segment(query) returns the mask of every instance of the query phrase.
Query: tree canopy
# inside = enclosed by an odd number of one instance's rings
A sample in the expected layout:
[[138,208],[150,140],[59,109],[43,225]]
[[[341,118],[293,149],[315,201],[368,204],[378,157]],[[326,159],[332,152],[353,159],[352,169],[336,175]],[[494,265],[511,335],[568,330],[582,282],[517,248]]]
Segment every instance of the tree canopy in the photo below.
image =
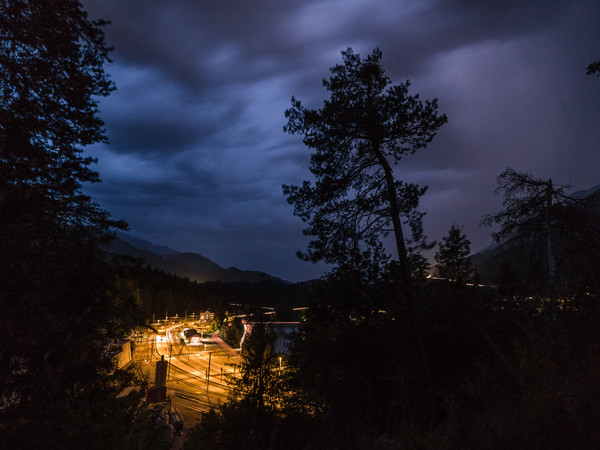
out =
[[599,60],[589,64],[587,67],[587,74],[590,75],[595,74],[598,76],[600,76],[600,60]]
[[283,189],[290,203],[294,205],[294,213],[309,225],[304,234],[314,238],[303,258],[313,260],[322,259],[331,263],[344,263],[366,254],[370,256],[381,253],[380,236],[392,230],[394,220],[400,214],[411,227],[419,231],[422,214],[417,211],[419,200],[426,188],[393,179],[391,166],[403,157],[427,146],[446,119],[445,115],[437,115],[437,100],[422,102],[417,95],[409,95],[409,81],[392,87],[380,64],[382,52],[378,49],[363,60],[350,49],[342,52],[343,64],[331,67],[332,77],[322,83],[331,95],[320,110],[307,109],[296,99],[292,97],[292,107],[285,112],[288,122],[284,130],[292,134],[304,135],[303,143],[316,151],[311,157],[310,170],[317,180],[313,183],[306,181],[300,186],[285,185]]
[[106,344],[124,336],[141,318],[135,294],[122,279],[116,277],[115,268],[102,252],[102,244],[126,224],[115,220],[81,191],[82,183],[99,181],[98,174],[88,167],[95,161],[82,153],[85,146],[106,140],[98,114],[98,98],[109,94],[114,87],[102,68],[108,60],[109,49],[104,42],[103,22],[90,22],[79,1],[69,0],[8,0],[0,3],[0,244],[0,298],[4,307],[0,322],[4,337],[0,346],[0,368],[1,428],[7,445],[16,447],[51,448],[65,442],[81,447],[121,445],[137,403],[136,399],[119,398],[118,394],[131,378],[130,374],[116,369]]

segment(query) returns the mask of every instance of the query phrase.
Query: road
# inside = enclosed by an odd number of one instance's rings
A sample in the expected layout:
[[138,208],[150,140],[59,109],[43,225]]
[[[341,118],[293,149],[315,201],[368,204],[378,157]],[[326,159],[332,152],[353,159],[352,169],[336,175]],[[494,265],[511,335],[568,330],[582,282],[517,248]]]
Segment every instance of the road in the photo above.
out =
[[239,369],[239,355],[216,337],[209,337],[204,344],[193,346],[180,344],[180,333],[186,325],[182,322],[173,324],[166,328],[164,333],[147,335],[143,341],[137,343],[134,357],[143,376],[153,385],[156,362],[162,358],[170,362],[167,378],[167,395],[171,400],[171,408],[177,408],[184,418],[186,428],[193,426],[201,420],[202,412],[208,412],[211,407],[217,409],[226,402],[230,389],[227,383],[227,379],[236,375]]

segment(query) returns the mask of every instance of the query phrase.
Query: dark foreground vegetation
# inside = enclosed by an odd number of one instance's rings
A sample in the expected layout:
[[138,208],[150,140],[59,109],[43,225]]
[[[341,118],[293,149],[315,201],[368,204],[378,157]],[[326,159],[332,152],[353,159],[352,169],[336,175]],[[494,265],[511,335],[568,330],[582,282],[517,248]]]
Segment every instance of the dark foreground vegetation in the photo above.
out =
[[[467,287],[458,302],[448,298],[453,287],[442,281],[429,282],[419,289],[420,312],[433,381],[433,389],[428,389],[424,382],[406,310],[396,304],[394,293],[398,282],[366,283],[359,274],[345,273],[334,276],[314,294],[312,305],[303,320],[282,374],[268,352],[246,356],[246,364],[264,364],[262,378],[256,373],[220,413],[210,413],[188,440],[188,448],[451,448],[597,448],[600,443],[600,431],[596,425],[600,417],[600,340],[598,332],[600,317],[596,296],[574,301],[559,313],[556,321],[551,320],[549,304],[545,310],[539,299],[503,298],[490,288]],[[268,346],[268,337],[258,342],[249,342],[248,347]],[[263,401],[257,390],[260,383],[264,384]]]
[[126,224],[112,218],[79,189],[82,183],[98,181],[98,174],[89,168],[92,159],[82,155],[82,146],[104,141],[102,123],[97,116],[97,96],[107,96],[113,88],[102,69],[108,53],[100,23],[90,23],[77,1],[10,1],[0,2],[0,303],[2,310],[0,317],[0,445],[5,448],[130,448],[148,440],[145,420],[138,408],[142,392],[134,391],[126,395],[124,389],[135,383],[131,372],[117,369],[108,348],[110,344],[125,337],[135,325],[144,323],[143,315],[134,295],[120,276],[117,263],[105,257],[101,249],[117,229],[124,229]]
[[[113,219],[80,190],[83,183],[99,181],[82,148],[105,140],[96,97],[108,95],[114,87],[102,69],[109,53],[100,22],[91,23],[77,0],[7,0],[0,3],[0,222],[0,445],[4,448],[157,448],[156,430],[141,404],[143,393],[131,370],[117,369],[108,348],[153,314],[215,309],[219,323],[234,302],[275,307],[281,320],[287,307],[308,302],[287,355],[276,354],[274,330],[260,314],[243,349],[241,376],[230,381],[235,386],[229,402],[219,411],[211,411],[187,437],[187,448],[600,448],[600,318],[598,194],[582,201],[566,196],[564,188],[509,169],[499,179],[506,209],[486,219],[499,224],[498,245],[506,250],[496,288],[478,286],[468,261],[468,241],[456,225],[442,242],[436,260],[440,281],[423,278],[427,263],[419,252],[433,246],[424,237],[418,203],[426,189],[394,178],[391,164],[427,146],[447,117],[437,114],[437,101],[422,101],[408,93],[409,82],[393,87],[381,68],[379,49],[363,60],[349,48],[324,85],[332,96],[319,111],[309,110],[293,99],[286,131],[303,136],[305,145],[315,150],[310,167],[316,182],[283,188],[295,214],[307,223],[306,235],[313,238],[303,259],[331,262],[336,268],[319,283],[292,285],[269,282],[250,284],[192,283],[106,254],[107,242],[127,224]],[[395,258],[387,254],[380,237],[393,232]],[[238,340],[239,322],[233,321],[231,339]],[[591,64],[587,72],[598,74],[598,62]],[[533,265],[536,270],[528,274],[520,268]]]

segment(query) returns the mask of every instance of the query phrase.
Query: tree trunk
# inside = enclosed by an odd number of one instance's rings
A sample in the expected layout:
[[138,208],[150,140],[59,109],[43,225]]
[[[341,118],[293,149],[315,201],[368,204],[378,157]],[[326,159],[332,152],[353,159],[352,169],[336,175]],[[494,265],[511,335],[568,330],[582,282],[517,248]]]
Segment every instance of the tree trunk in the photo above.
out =
[[551,307],[551,312],[552,320],[556,320],[558,306],[557,303],[557,294],[556,277],[555,262],[553,250],[552,235],[551,213],[552,203],[552,199],[553,187],[551,178],[548,182],[546,202],[546,228],[547,248],[549,291]]
[[400,218],[400,210],[396,194],[392,169],[388,161],[378,148],[375,148],[375,153],[385,173],[386,185],[386,191],[388,198],[393,226],[396,245],[405,294],[408,300],[410,317],[417,346],[419,355],[423,368],[425,381],[427,386],[430,390],[434,387],[427,355],[425,348],[420,321],[416,309],[416,302],[407,251],[403,235],[402,226]]

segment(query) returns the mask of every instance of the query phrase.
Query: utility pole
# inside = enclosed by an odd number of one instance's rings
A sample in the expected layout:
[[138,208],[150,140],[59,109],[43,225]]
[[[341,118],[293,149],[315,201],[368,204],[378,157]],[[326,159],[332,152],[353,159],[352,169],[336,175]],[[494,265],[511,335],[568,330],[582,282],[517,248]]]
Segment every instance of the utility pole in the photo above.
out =
[[207,395],[208,395],[209,388],[210,370],[211,362],[211,358],[212,352],[209,352],[209,359],[207,375],[207,383],[206,387]]
[[171,367],[172,349],[172,342],[170,342],[169,345],[169,365],[167,375],[167,384],[169,380],[170,371]]

